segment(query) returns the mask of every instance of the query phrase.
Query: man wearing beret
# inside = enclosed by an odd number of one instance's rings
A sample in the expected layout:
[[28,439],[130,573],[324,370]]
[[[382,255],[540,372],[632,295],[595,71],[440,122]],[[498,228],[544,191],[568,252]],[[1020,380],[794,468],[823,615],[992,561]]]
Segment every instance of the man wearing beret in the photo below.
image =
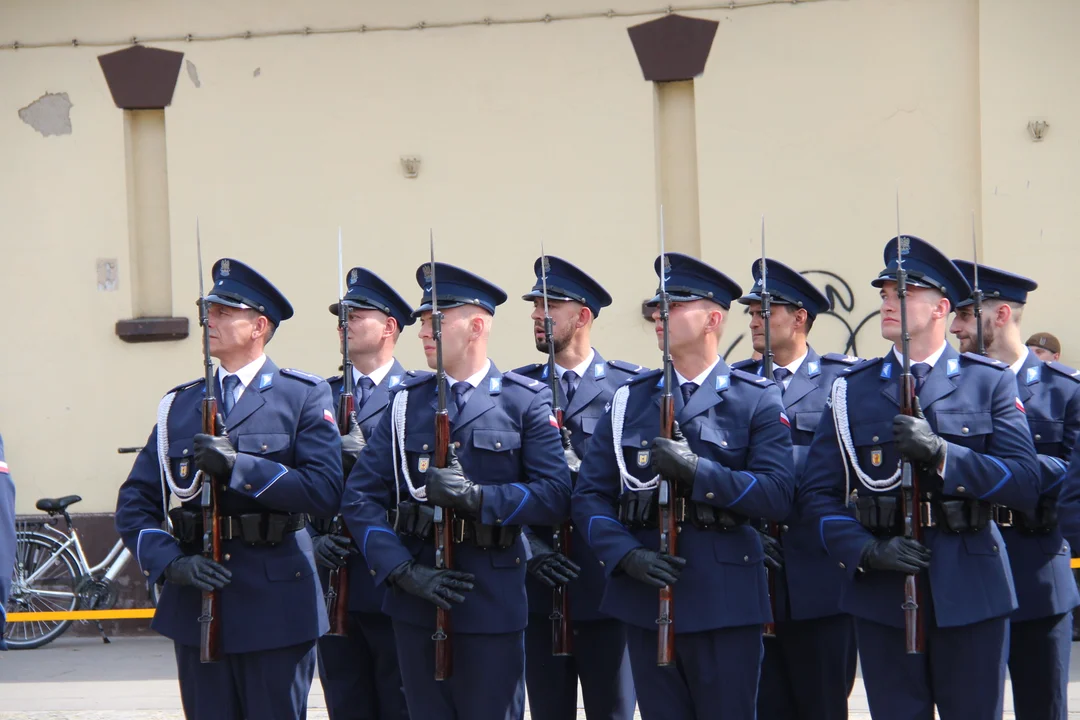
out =
[[[1020,324],[1029,293],[1038,287],[1035,280],[980,264],[976,275],[974,263],[964,260],[952,260],[972,286],[982,292],[981,313],[985,354],[1006,364],[1017,379],[1019,394],[1038,456],[1041,475],[1039,502],[1034,512],[1025,512],[1002,505],[994,506],[995,519],[1007,547],[1019,608],[1011,616],[1009,636],[1009,673],[1013,690],[1014,710],[1018,720],[1066,720],[1073,609],[1080,605],[1080,598],[1070,568],[1070,549],[1057,523],[1057,501],[1069,457],[1080,432],[1080,372],[1056,362],[1044,362],[1021,341]],[[961,352],[979,352],[977,320],[972,298],[959,302],[950,331],[959,339]]]
[[[526,530],[532,553],[527,581],[530,614],[526,637],[526,668],[530,711],[534,720],[576,720],[579,680],[586,717],[610,720],[631,720],[635,709],[635,694],[622,623],[599,610],[604,587],[604,572],[586,542],[580,528],[574,527],[569,538],[570,559],[552,549],[553,527],[533,527]],[[591,345],[591,330],[595,318],[613,299],[597,281],[573,264],[556,256],[543,256],[534,262],[536,282],[523,299],[533,303],[532,326],[536,349],[546,354],[544,287],[546,283],[548,309],[553,319],[552,340],[557,378],[558,406],[562,409],[567,460],[573,479],[616,389],[643,370],[641,366],[617,360],[606,361]],[[569,599],[572,642],[571,656],[553,657],[553,585],[565,584]],[[551,386],[547,361],[518,368],[515,372]]]
[[[1038,462],[1013,375],[1003,362],[970,353],[960,354],[945,341],[951,309],[970,296],[971,288],[957,267],[931,244],[910,235],[890,239],[884,250],[885,268],[871,284],[881,291],[881,335],[895,345],[886,356],[856,364],[834,382],[827,411],[812,442],[799,488],[805,499],[801,510],[818,525],[821,542],[847,578],[839,607],[855,617],[860,660],[871,713],[876,720],[933,718],[935,706],[942,720],[1001,717],[1010,617],[1017,605],[1005,544],[991,514],[994,503],[1026,512],[1035,511],[1039,494]],[[900,413],[904,362],[897,274],[901,260],[908,279],[905,307],[914,398],[912,416]],[[905,639],[905,584],[907,575],[917,576],[918,617],[926,638],[921,653],[908,654]],[[905,535],[901,458],[917,473],[920,495],[911,501],[923,527],[921,543]]]
[[[651,301],[658,344],[663,349],[665,324],[672,358],[671,387],[675,419],[671,439],[661,437],[660,412],[665,380],[663,369],[638,374],[614,393],[611,409],[598,424],[581,467],[572,503],[572,517],[607,577],[600,610],[624,623],[639,708],[644,720],[754,719],[764,623],[771,621],[762,543],[749,518],[783,521],[790,513],[794,488],[791,437],[778,386],[770,379],[730,368],[719,355],[719,344],[730,305],[743,291],[727,276],[692,256],[666,252],[653,265],[670,298],[670,320],[664,324],[660,316],[661,292]],[[673,596],[674,663],[658,667],[659,591],[670,585]],[[677,555],[661,552],[658,502],[668,501],[677,523]],[[674,482],[675,498],[663,498],[660,476]]]
[[[570,480],[549,389],[542,383],[511,372],[501,373],[486,355],[495,308],[506,300],[505,292],[479,276],[449,264],[421,265],[416,277],[425,294],[415,314],[421,321],[420,335],[429,366],[437,369],[439,346],[431,323],[436,304],[441,316],[441,343],[450,444],[446,468],[436,468],[436,413],[440,397],[438,374],[411,371],[393,391],[390,408],[383,416],[347,479],[342,513],[377,586],[388,588],[382,608],[392,619],[410,717],[428,720],[522,720],[525,702],[526,546],[520,532],[523,525],[551,526],[568,516]],[[433,531],[434,505],[454,511],[452,568],[437,568]],[[452,662],[448,678],[435,680],[435,634],[437,607],[449,611]]]
[[1025,344],[1038,358],[1046,362],[1056,361],[1060,359],[1061,351],[1061,344],[1057,337],[1047,332],[1036,333],[1029,337]]
[[[263,350],[282,322],[292,317],[293,309],[283,294],[258,272],[238,260],[226,258],[214,263],[212,292],[207,296],[209,353],[220,362],[213,375],[223,434],[214,436],[201,433],[204,379],[179,385],[162,398],[156,425],[119,492],[114,524],[150,584],[165,581],[151,627],[173,640],[185,716],[198,720],[248,718],[293,719],[304,717],[316,659],[316,639],[329,629],[309,534],[304,531],[307,515],[332,516],[340,504],[342,486],[341,441],[334,419],[330,388],[322,378],[275,365]],[[203,556],[200,490],[209,477],[220,484],[219,501],[223,560],[220,564]],[[200,663],[201,593],[220,589],[221,660]],[[170,532],[164,528],[171,493],[181,504],[168,512]]]
[[[765,637],[757,716],[774,720],[845,720],[849,699],[856,672],[856,648],[853,618],[840,609],[840,594],[845,575],[822,549],[817,524],[799,512],[801,498],[797,488],[794,512],[781,524],[776,524],[781,539],[763,536],[767,551],[774,555],[770,569],[774,576],[775,637]],[[738,301],[748,306],[754,351],[766,352],[761,293],[767,291],[770,297],[770,349],[773,354],[772,378],[780,388],[791,434],[796,478],[802,475],[811,440],[823,414],[833,380],[859,359],[836,353],[820,355],[808,344],[808,335],[818,315],[830,309],[830,300],[796,270],[774,259],[766,259],[764,279],[760,260],[752,264],[753,288]],[[733,368],[763,375],[762,362],[749,360],[733,364]]]
[[[343,534],[340,517],[331,522],[324,518],[313,522],[315,552],[324,591],[335,576],[326,571],[347,566],[348,588],[348,625],[346,637],[326,635],[319,639],[319,672],[331,720],[403,720],[408,717],[391,620],[381,609],[386,589],[373,583],[369,568],[349,537]],[[406,378],[404,367],[393,356],[403,327],[413,324],[412,308],[391,286],[370,270],[355,266],[347,275],[347,291],[342,301],[347,311],[348,348],[355,402],[348,435],[342,436],[342,460],[346,478],[362,449],[388,407],[392,390]],[[345,382],[342,375],[328,379],[336,406]],[[338,318],[339,304],[334,302],[328,310]],[[339,342],[345,342],[339,329]]]

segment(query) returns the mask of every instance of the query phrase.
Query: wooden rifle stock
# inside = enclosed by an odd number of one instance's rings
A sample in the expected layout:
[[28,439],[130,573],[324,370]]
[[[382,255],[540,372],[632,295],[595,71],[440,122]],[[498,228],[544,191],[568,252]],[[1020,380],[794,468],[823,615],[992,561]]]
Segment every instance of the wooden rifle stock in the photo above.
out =
[[[924,652],[925,644],[925,625],[921,610],[923,599],[922,579],[916,574],[910,574],[905,577],[903,606],[905,625],[905,649],[908,654],[920,654]],[[905,527],[905,536],[922,543],[923,539],[923,520],[920,505],[921,492],[919,474],[915,470],[909,460],[902,458],[901,479],[901,497]],[[913,379],[910,373],[905,373],[901,379],[901,413],[910,416],[914,415],[914,404],[915,392]]]
[[[660,477],[658,506],[660,533],[659,553],[677,555],[678,519],[676,509],[677,499],[676,484],[674,480]],[[673,586],[667,585],[659,590],[659,611],[657,623],[659,624],[657,661],[659,666],[669,666],[675,663],[674,599]],[[669,439],[673,436],[674,400],[668,388],[661,400],[661,436]]]
[[[453,673],[452,632],[450,612],[441,608],[436,608],[435,651],[435,678],[437,681],[449,679]],[[436,506],[434,508],[435,544],[436,550],[435,565],[437,569],[453,569],[453,534],[454,514],[452,509]],[[447,468],[450,438],[449,417],[445,412],[436,413],[434,466],[438,468]]]
[[[221,536],[218,483],[216,478],[206,476],[203,480],[201,491],[201,500],[203,524],[203,555],[217,563],[222,563]],[[221,599],[219,589],[202,592],[201,613],[199,619],[201,625],[200,646],[200,662],[205,663],[217,662],[221,657],[221,622],[220,611]],[[217,400],[209,394],[202,402],[202,432],[209,435],[217,435]]]
[[[557,584],[553,590],[553,598],[551,619],[552,623],[552,656],[568,656],[573,654],[573,641],[570,611],[570,599],[568,588],[561,584]],[[567,521],[555,527],[553,537],[553,549],[557,552],[568,557],[571,551],[571,523]],[[555,414],[561,432],[563,425],[564,412],[560,409],[556,409]]]
[[[348,632],[349,574],[347,564],[331,571],[329,577],[329,588],[327,596],[327,610],[329,618],[329,635],[338,636],[346,636]],[[350,418],[355,408],[355,395],[343,391],[339,397],[337,420],[339,434],[346,435],[350,429]],[[340,522],[340,533],[348,538],[352,537],[342,518]]]

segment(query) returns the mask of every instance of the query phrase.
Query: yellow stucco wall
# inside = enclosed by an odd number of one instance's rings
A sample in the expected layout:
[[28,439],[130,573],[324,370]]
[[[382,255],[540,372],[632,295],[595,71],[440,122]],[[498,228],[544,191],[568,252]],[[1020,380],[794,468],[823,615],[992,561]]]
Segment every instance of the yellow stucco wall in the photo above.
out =
[[[195,318],[195,217],[200,218],[206,263],[229,254],[252,263],[283,289],[298,310],[268,349],[278,364],[330,375],[336,366],[333,319],[325,309],[336,297],[336,230],[343,226],[347,265],[366,264],[416,301],[415,268],[426,259],[428,227],[434,228],[440,260],[462,264],[500,284],[512,298],[497,314],[491,354],[503,370],[540,358],[531,345],[527,304],[517,299],[530,285],[540,244],[590,270],[617,298],[596,323],[595,343],[606,356],[656,364],[653,334],[639,316],[639,302],[656,287],[651,264],[657,250],[652,87],[643,80],[625,28],[654,16],[500,26],[152,45],[182,51],[197,71],[198,88],[184,65],[166,118],[175,313]],[[903,229],[965,256],[970,252],[970,212],[978,213],[983,260],[1035,276],[1043,285],[1030,302],[1024,329],[1054,331],[1066,346],[1065,361],[1080,362],[1080,335],[1057,309],[1071,283],[1077,133],[1079,50],[1067,40],[1080,11],[1070,0],[830,0],[688,13],[720,22],[710,61],[696,88],[703,257],[748,286],[762,212],[768,224],[769,254],[834,285],[849,308],[819,322],[811,339],[821,352],[842,350],[852,328],[876,309],[876,293],[867,283],[881,268],[881,245],[895,233],[894,194],[899,180]],[[118,47],[0,50],[0,281],[6,300],[0,422],[23,513],[43,494],[81,493],[83,511],[109,511],[131,460],[114,449],[144,441],[163,391],[200,373],[198,334],[178,343],[129,345],[115,338],[114,323],[131,315],[123,122],[95,58]],[[584,9],[656,9],[645,0],[615,0],[594,8],[579,0],[354,2],[281,0],[100,2],[10,0],[0,5],[0,43],[100,39],[517,16],[556,16]],[[47,92],[69,95],[72,134],[42,137],[17,112]],[[95,262],[118,259],[118,290],[98,291]],[[883,344],[871,319],[857,338],[860,355],[881,354]],[[413,329],[404,334],[398,356],[409,366],[424,361]],[[1045,141],[1033,144],[1024,126],[1036,116],[1051,122]],[[405,179],[398,158],[421,155],[420,177]],[[725,348],[745,329],[745,318],[738,309],[731,317]],[[749,355],[744,338],[729,359]]]

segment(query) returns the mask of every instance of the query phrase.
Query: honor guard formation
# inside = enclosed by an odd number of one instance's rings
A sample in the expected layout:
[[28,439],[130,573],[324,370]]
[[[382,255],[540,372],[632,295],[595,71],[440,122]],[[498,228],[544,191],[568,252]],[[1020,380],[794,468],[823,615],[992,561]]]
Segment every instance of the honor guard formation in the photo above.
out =
[[[811,330],[831,299],[792,267],[764,255],[749,268],[750,286],[695,257],[663,250],[653,263],[658,284],[645,306],[655,325],[657,350],[648,367],[603,355],[590,335],[613,298],[591,273],[543,251],[534,264],[535,284],[513,290],[530,306],[536,363],[504,372],[488,355],[490,335],[527,332],[494,324],[508,293],[486,278],[432,257],[416,270],[416,307],[368,267],[338,268],[343,283],[334,304],[342,373],[330,378],[274,364],[266,347],[294,310],[282,292],[257,270],[233,258],[212,265],[213,287],[200,295],[204,377],[178,385],[162,397],[151,432],[118,496],[114,523],[149,584],[161,586],[153,629],[173,640],[183,707],[189,719],[302,719],[317,666],[331,719],[521,720],[573,720],[580,701],[589,720],[713,720],[838,720],[846,717],[858,656],[872,717],[884,720],[1002,718],[1007,676],[1020,720],[1065,720],[1073,610],[1080,599],[1070,568],[1071,544],[1080,539],[1080,461],[1072,462],[1080,425],[1080,372],[1057,362],[1058,340],[1043,332],[1022,340],[1023,310],[1036,281],[967,260],[951,260],[926,240],[899,233],[884,245],[882,270],[864,280],[880,291],[880,333],[892,346],[882,358],[861,359],[810,345]],[[409,370],[394,357],[403,332],[415,325],[429,367]],[[730,363],[720,355],[724,337],[742,332],[746,313],[755,357]],[[0,494],[11,491],[0,443]],[[0,560],[14,540],[0,537]]]

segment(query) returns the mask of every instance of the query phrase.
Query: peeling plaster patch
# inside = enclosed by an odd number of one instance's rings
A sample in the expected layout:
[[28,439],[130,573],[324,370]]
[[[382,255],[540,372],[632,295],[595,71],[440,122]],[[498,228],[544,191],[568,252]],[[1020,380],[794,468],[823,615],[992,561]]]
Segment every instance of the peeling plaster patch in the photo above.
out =
[[253,73],[253,78],[258,78],[261,74],[261,68],[256,68]]
[[186,70],[190,79],[196,88],[201,88],[201,83],[198,76],[197,68],[190,60],[186,60]]
[[70,101],[67,93],[47,93],[35,101],[18,111],[20,118],[44,136],[72,134],[70,111],[73,105]]

